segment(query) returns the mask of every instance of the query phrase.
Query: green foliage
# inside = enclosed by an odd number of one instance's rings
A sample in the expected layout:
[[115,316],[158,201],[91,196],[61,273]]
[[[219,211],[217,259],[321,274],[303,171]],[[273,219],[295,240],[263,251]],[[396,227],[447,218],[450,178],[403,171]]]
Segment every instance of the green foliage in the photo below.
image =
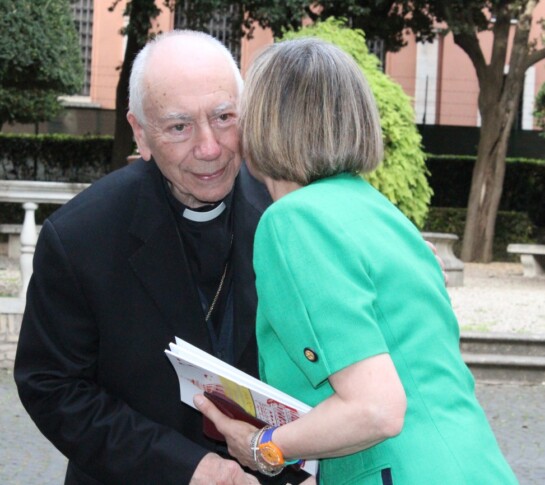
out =
[[[396,0],[364,2],[357,0],[320,0],[319,9],[315,8],[316,4],[307,0],[288,0],[281,2],[274,0],[250,0],[244,3],[246,15],[245,28],[251,28],[251,22],[256,21],[263,27],[270,27],[277,38],[286,30],[299,30],[305,18],[309,18],[314,22],[332,17],[339,18],[346,18],[351,28],[363,30],[367,38],[373,40],[378,39],[383,40],[386,51],[397,51],[406,44],[406,31],[413,31],[417,41],[428,42],[433,40],[438,33],[444,33],[449,30],[456,34],[478,32],[489,29],[493,25],[484,11],[487,7],[492,8],[495,14],[499,15],[507,2],[491,2],[468,0],[453,2],[449,0],[430,2],[426,0]],[[210,1],[201,3],[224,3],[219,0]],[[438,30],[438,22],[446,21]]]
[[436,34],[434,19],[428,13],[428,9],[423,7],[419,0],[384,1],[366,2],[355,0],[324,0],[319,2],[321,7],[319,13],[314,13],[309,7],[308,15],[314,21],[331,17],[340,18],[346,18],[351,28],[363,30],[367,39],[379,39],[383,41],[385,50],[390,51],[397,51],[407,43],[405,33],[409,29],[415,33],[417,40],[428,41],[432,40]]
[[335,44],[352,56],[364,72],[376,99],[381,118],[385,151],[385,159],[380,168],[365,177],[387,197],[417,225],[421,227],[426,217],[432,192],[426,178],[427,171],[424,153],[421,148],[421,136],[416,127],[411,102],[400,86],[393,81],[380,70],[378,58],[368,52],[363,31],[346,28],[342,21],[332,18],[296,32],[289,32],[284,35],[283,40],[300,37],[315,36]]
[[25,180],[61,181],[70,182],[91,182],[108,172],[110,155],[113,139],[109,136],[94,136],[50,135],[26,135],[0,134],[0,179]]
[[[162,11],[157,6],[155,0],[133,0],[127,2],[123,13],[124,17],[128,18],[129,22],[127,26],[121,29],[121,34],[134,36],[139,46],[144,46],[148,38],[148,34],[152,26],[152,20],[157,18]],[[108,10],[113,11],[121,0],[114,0]],[[169,3],[175,4],[174,1],[165,0],[165,5],[170,7]]]
[[[433,18],[421,4],[421,0],[362,2],[355,0],[324,0],[319,2],[320,8],[316,9],[316,4],[307,0],[249,0],[242,2],[236,2],[224,0],[204,0],[198,1],[163,0],[162,4],[171,9],[178,8],[177,12],[181,17],[179,24],[186,28],[210,33],[210,20],[228,19],[230,35],[225,41],[227,45],[243,37],[252,38],[256,25],[271,29],[277,38],[287,29],[300,30],[304,21],[310,19],[315,20],[328,18],[332,16],[347,18],[350,25],[365,30],[372,40],[379,39],[384,40],[385,50],[397,50],[406,43],[404,33],[407,28],[413,29],[418,40],[431,40],[436,32],[433,28]],[[123,165],[130,148],[132,139],[132,132],[124,117],[127,109],[126,96],[128,88],[128,74],[134,58],[150,34],[151,20],[157,18],[159,14],[155,0],[128,0],[125,5],[124,15],[129,18],[128,26],[120,32],[127,35],[127,44],[116,95],[116,109],[117,117],[112,162],[114,168]],[[114,10],[121,0],[110,0],[110,10]]]
[[[545,129],[545,83],[540,88],[536,96],[535,101],[535,107],[533,115],[535,116],[537,124],[542,130]],[[541,131],[541,136],[545,136],[545,132]]]
[[34,122],[45,121],[55,116],[61,107],[57,100],[57,96],[77,93],[80,89],[84,77],[78,38],[73,22],[68,0],[0,0],[0,125],[6,122]]
[[32,89],[20,90],[14,87],[2,88],[0,85],[0,125],[5,122],[32,123],[50,120],[60,113],[62,107],[58,100],[58,94],[48,90]]
[[[109,169],[109,160],[113,138],[108,136],[100,136],[86,137],[66,135],[28,135],[0,134],[0,179],[17,180],[35,180],[91,183],[107,173]],[[20,203],[1,203],[0,208],[0,222],[21,223],[24,217],[24,211]],[[53,212],[60,207],[56,204],[40,204],[35,215],[37,224],[40,224]]]
[[383,41],[385,49],[389,51],[396,51],[406,44],[406,38],[404,34],[407,29],[413,30],[418,40],[427,41],[432,40],[436,34],[434,19],[428,12],[430,7],[422,0],[409,0],[364,2],[356,0],[320,0],[318,10],[316,4],[307,0],[288,0],[281,2],[274,0],[251,0],[244,3],[244,10],[247,14],[244,24],[245,28],[251,31],[253,20],[263,27],[270,27],[276,37],[280,37],[285,30],[298,30],[303,27],[303,21],[309,18],[314,22],[332,17],[339,18],[346,18],[350,26],[355,29],[362,29],[366,34],[367,38],[372,40],[379,39]]
[[[535,228],[527,214],[523,212],[505,211],[499,211],[496,223],[496,228],[493,249],[493,260],[498,261],[519,261],[518,256],[507,253],[506,249],[508,244],[515,243],[531,243],[535,241]],[[431,207],[424,227],[424,231],[456,234],[460,239],[453,245],[454,253],[459,256],[463,238],[466,215],[466,208],[458,208]]]

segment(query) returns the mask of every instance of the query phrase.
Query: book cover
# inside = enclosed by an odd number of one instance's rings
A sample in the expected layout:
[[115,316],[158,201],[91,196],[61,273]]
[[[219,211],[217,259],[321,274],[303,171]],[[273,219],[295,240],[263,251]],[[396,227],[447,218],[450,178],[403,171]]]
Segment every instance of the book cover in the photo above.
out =
[[[279,426],[297,419],[309,411],[311,407],[273,387],[243,372],[181,339],[176,338],[175,343],[171,343],[165,352],[176,372],[179,381],[181,401],[194,408],[193,395],[205,393],[228,416],[247,421],[257,426],[261,423]],[[223,440],[222,435],[214,428],[213,423],[204,421],[204,432],[213,439]],[[312,475],[317,473],[317,460],[305,461],[301,468]],[[246,412],[250,418],[243,417]]]

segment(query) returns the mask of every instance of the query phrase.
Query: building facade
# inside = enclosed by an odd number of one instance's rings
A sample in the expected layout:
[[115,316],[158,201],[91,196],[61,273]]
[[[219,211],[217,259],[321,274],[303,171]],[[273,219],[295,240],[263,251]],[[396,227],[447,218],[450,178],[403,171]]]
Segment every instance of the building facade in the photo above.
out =
[[[453,41],[452,35],[438,37],[433,43],[416,43],[413,36],[407,36],[407,46],[396,53],[386,53],[384,67],[386,73],[401,85],[414,102],[415,120],[419,125],[441,125],[478,127],[480,123],[477,101],[478,95],[478,84],[474,69],[468,57]],[[115,93],[125,49],[126,38],[119,33],[128,21],[123,15],[127,0],[121,0],[113,11],[108,10],[112,2],[85,0],[78,0],[72,3],[74,18],[79,34],[85,73],[84,87],[79,95],[63,98],[67,109],[59,119],[40,125],[39,132],[60,132],[78,134],[113,134],[114,125]],[[535,96],[545,80],[545,60],[528,69],[516,128],[524,130],[532,130],[536,128],[533,115]],[[239,44],[226,43],[238,60],[244,74],[254,55],[263,45],[273,42],[272,33],[257,27],[252,40],[242,39]],[[152,26],[155,32],[184,27],[183,4],[173,11],[164,6],[162,0],[156,0],[157,6],[162,11]],[[221,40],[228,39],[229,25],[223,18],[216,18],[210,22],[210,31]],[[34,132],[34,126],[5,126],[4,131]],[[481,42],[489,52],[493,37],[489,32],[481,35]],[[538,2],[534,19],[545,18],[545,2]],[[532,36],[540,42],[541,26],[534,20]]]

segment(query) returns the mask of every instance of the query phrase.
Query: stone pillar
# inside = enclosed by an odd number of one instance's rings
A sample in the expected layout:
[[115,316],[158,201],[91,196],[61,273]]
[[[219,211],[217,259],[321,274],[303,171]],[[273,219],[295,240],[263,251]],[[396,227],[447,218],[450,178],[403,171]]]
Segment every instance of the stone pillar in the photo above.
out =
[[454,234],[443,233],[423,232],[422,234],[425,240],[429,241],[436,247],[438,256],[442,259],[448,279],[447,287],[463,286],[463,277],[464,263],[455,256],[453,250],[454,243],[458,240],[458,236]]
[[20,297],[25,298],[29,282],[33,269],[32,264],[37,238],[35,218],[35,212],[39,205],[30,201],[23,204],[25,212],[24,220],[20,238],[21,244],[20,266],[21,270],[21,282]]

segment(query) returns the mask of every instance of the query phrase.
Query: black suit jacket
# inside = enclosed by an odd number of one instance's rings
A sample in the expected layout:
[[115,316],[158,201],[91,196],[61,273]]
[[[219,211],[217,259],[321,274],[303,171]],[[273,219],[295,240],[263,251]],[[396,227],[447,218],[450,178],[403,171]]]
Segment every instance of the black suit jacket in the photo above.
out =
[[[172,212],[165,195],[160,173],[155,163],[140,160],[99,180],[56,212],[43,225],[34,256],[34,272],[30,283],[15,363],[15,377],[23,404],[41,431],[69,460],[66,483],[157,484],[188,483],[197,463],[216,446],[202,436],[202,415],[180,402],[177,378],[163,351],[176,335],[207,351],[211,350],[203,313],[176,231]],[[256,300],[252,262],[254,232],[260,216],[271,200],[265,190],[243,167],[236,181],[233,201],[234,219],[233,268],[236,366],[253,375],[257,375],[257,354],[254,331]]]

